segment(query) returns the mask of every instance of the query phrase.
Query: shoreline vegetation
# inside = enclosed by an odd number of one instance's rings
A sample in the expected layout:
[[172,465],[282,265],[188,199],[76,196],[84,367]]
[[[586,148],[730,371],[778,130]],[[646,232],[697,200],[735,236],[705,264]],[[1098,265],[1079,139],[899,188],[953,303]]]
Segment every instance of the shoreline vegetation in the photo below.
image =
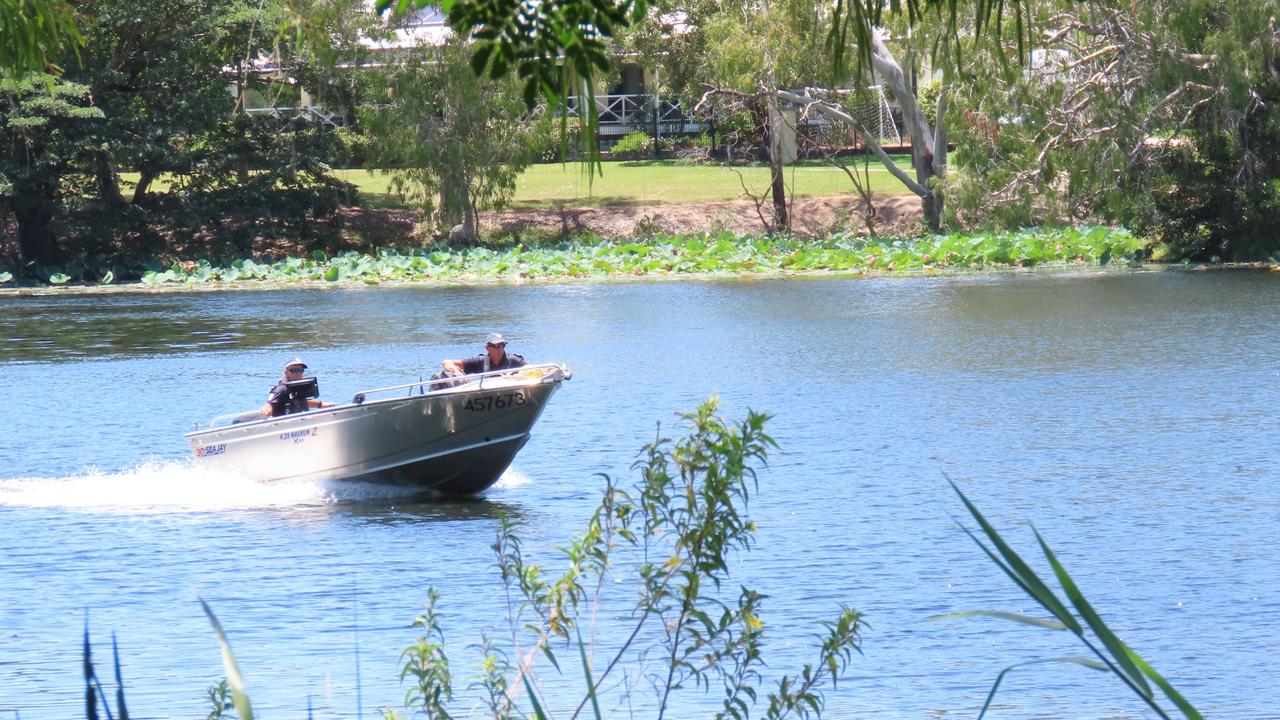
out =
[[141,268],[108,268],[96,274],[96,281],[76,281],[61,269],[48,273],[48,285],[0,273],[0,292],[40,288],[185,289],[238,289],[261,284],[291,287],[373,285],[388,283],[509,283],[720,276],[757,277],[832,274],[871,276],[1013,270],[1045,266],[1104,267],[1116,262],[1138,267],[1146,258],[1145,241],[1122,228],[1084,226],[928,236],[905,239],[839,235],[817,240],[797,237],[743,236],[726,231],[655,235],[645,238],[588,238],[528,245],[519,243],[504,247],[467,246],[329,254],[319,249],[309,257],[245,258],[218,265],[206,259],[147,264]]
[[[0,294],[217,289],[229,290],[421,283],[455,284],[526,283],[713,277],[888,276],[1018,271],[1034,268],[1136,267],[1177,257],[1160,243],[1113,224],[922,234],[918,199],[902,191],[884,169],[868,169],[868,190],[876,197],[870,217],[856,221],[867,209],[849,193],[842,170],[809,160],[788,169],[794,232],[767,234],[760,231],[767,211],[747,188],[767,186],[767,166],[707,166],[675,161],[617,161],[598,179],[569,164],[538,164],[523,172],[507,209],[484,212],[485,232],[476,239],[455,241],[443,235],[440,221],[411,206],[383,172],[355,169],[333,171],[333,178],[351,189],[354,204],[300,213],[280,197],[221,216],[159,215],[139,225],[84,222],[71,227],[57,262],[20,264],[12,240],[0,239]],[[166,197],[172,177],[156,180],[156,190]],[[128,187],[138,179],[127,172],[121,179]]]

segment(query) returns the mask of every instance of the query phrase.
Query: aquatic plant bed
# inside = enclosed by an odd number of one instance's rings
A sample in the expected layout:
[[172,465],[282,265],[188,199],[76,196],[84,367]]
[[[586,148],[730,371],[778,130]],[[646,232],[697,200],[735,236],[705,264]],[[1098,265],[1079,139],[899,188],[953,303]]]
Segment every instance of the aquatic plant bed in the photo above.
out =
[[[398,253],[324,255],[267,262],[244,259],[219,267],[207,261],[186,261],[144,271],[139,282],[145,286],[234,282],[257,280],[292,283],[377,283],[403,281],[511,281],[702,274],[740,275],[833,272],[879,274],[936,269],[970,269],[1027,267],[1049,263],[1109,263],[1112,258],[1132,257],[1142,249],[1142,241],[1124,229],[1101,227],[1034,229],[1005,233],[957,234],[893,240],[841,235],[821,240],[708,233],[661,235],[643,239],[564,243],[552,246],[494,248],[444,248]],[[66,283],[67,275],[51,275],[52,284]],[[14,279],[0,273],[0,282],[9,283]]]

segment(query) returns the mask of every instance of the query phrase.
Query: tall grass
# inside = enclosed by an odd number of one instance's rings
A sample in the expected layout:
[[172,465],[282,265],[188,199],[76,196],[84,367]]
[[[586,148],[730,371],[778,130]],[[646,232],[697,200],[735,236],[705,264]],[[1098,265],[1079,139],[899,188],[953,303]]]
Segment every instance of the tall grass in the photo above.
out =
[[979,610],[939,617],[964,617],[983,615],[1054,631],[1068,631],[1074,634],[1095,658],[1066,657],[1051,660],[1019,663],[1004,669],[996,678],[978,717],[984,716],[1004,678],[1013,669],[1040,662],[1064,662],[1107,671],[1118,678],[1160,717],[1168,720],[1169,714],[1160,704],[1152,688],[1153,683],[1185,718],[1202,720],[1202,715],[1162,676],[1113,632],[1081,591],[1042,536],[1033,527],[1033,534],[1066,599],[1061,598],[1004,539],[953,481],[948,480],[990,545],[962,524],[965,533],[977,544],[996,566],[1033,600],[1052,616],[1053,620],[999,611]]

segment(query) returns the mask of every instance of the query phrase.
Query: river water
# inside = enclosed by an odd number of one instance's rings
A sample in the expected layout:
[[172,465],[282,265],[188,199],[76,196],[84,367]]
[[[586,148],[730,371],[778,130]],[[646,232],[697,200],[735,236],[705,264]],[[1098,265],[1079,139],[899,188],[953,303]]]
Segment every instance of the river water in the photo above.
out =
[[[945,480],[954,478],[1015,546],[1044,570],[1027,521],[1033,522],[1113,628],[1210,718],[1280,718],[1280,493],[1276,412],[1280,275],[1260,272],[1116,273],[885,279],[804,279],[172,293],[0,298],[0,653],[0,718],[83,717],[81,651],[87,616],[99,673],[112,691],[110,636],[116,636],[132,718],[203,718],[210,710],[204,691],[223,677],[218,647],[196,597],[207,600],[227,630],[259,717],[372,718],[403,701],[398,662],[431,586],[436,587],[463,717],[475,714],[476,643],[485,630],[501,636],[506,610],[490,547],[502,514],[524,523],[525,553],[557,576],[564,547],[593,511],[605,472],[629,485],[639,447],[713,393],[730,419],[751,408],[774,414],[767,427],[778,443],[749,510],[759,529],[757,548],[734,559],[732,580],[766,593],[763,688],[815,658],[818,627],[845,603],[865,613],[862,653],[827,700],[827,718],[973,717],[1000,669],[1022,661],[1084,654],[1068,635],[990,619],[930,620],[935,615],[983,608],[1041,614],[955,525],[966,514]],[[574,372],[503,479],[478,502],[430,502],[364,487],[254,484],[192,467],[181,435],[196,421],[260,404],[286,359],[302,354],[330,400],[434,372],[439,359],[474,353],[491,330],[501,330],[529,360],[566,362]],[[1012,671],[1000,689],[993,718],[1122,718],[1151,716],[1115,678],[1074,665],[1040,664]],[[718,707],[718,685],[679,693],[669,717],[709,718]],[[611,589],[618,628],[635,589],[622,575]],[[632,703],[605,707],[613,717],[651,716],[640,692]],[[544,664],[547,686],[579,680],[576,661],[561,680]],[[606,625],[598,640],[603,652],[623,639]]]

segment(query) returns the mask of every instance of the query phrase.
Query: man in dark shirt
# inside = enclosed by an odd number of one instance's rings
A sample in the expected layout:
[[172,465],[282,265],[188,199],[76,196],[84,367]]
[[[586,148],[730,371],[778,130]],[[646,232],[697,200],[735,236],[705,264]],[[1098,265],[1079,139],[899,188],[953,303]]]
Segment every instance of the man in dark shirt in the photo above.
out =
[[520,355],[506,352],[507,342],[502,334],[494,332],[487,335],[485,343],[485,352],[473,357],[462,359],[451,359],[442,361],[443,375],[449,376],[480,373],[492,371],[518,368],[526,365],[525,359]]
[[332,403],[323,402],[316,398],[291,398],[287,383],[303,379],[303,375],[308,366],[298,357],[285,364],[283,377],[270,392],[267,401],[261,409],[259,413],[265,417],[276,417],[291,413],[320,408],[332,407]]

